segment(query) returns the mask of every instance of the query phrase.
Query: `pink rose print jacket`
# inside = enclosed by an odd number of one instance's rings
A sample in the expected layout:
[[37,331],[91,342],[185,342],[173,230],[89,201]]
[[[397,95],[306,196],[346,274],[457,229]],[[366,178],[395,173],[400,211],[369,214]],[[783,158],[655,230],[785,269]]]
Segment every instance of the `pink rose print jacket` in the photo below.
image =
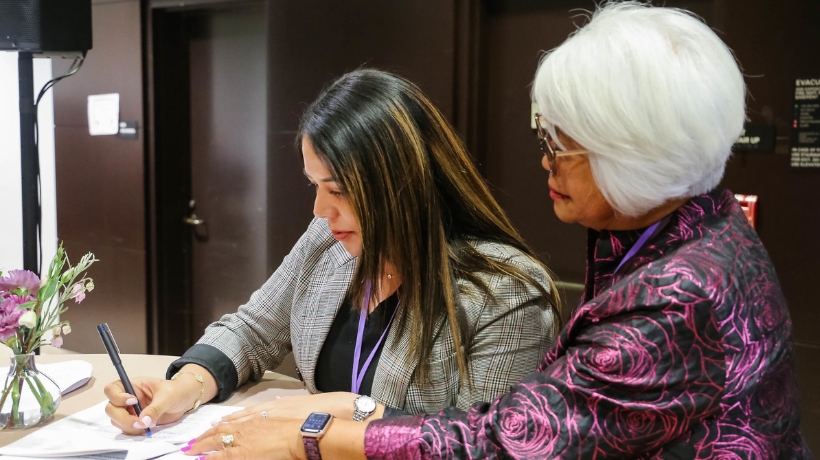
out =
[[692,199],[664,220],[646,244],[616,272],[616,267],[644,230],[589,232],[585,302],[580,305],[539,368],[492,402],[474,404],[468,412],[449,407],[438,414],[387,418],[370,423],[365,436],[366,454],[370,459],[446,458],[451,459],[508,458],[604,459],[625,458],[677,459],[803,459],[812,457],[801,435],[789,313],[771,259],[730,191],[719,189]]

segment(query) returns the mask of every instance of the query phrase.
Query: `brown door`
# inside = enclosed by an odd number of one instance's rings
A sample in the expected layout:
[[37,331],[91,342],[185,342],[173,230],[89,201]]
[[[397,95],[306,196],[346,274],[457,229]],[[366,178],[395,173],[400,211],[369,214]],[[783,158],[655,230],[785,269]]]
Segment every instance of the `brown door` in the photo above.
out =
[[156,143],[154,155],[156,166],[158,349],[160,353],[181,354],[200,337],[206,326],[224,314],[236,311],[267,278],[267,36],[264,3],[237,6],[186,10],[157,10],[153,11],[154,66]]
[[194,213],[205,223],[190,226],[193,232],[191,264],[194,335],[198,335],[210,323],[225,313],[233,312],[266,280],[266,224],[267,218],[266,181],[266,37],[264,12],[261,6],[235,10],[221,9],[206,11],[191,16],[190,55],[191,173],[191,203],[195,203]]

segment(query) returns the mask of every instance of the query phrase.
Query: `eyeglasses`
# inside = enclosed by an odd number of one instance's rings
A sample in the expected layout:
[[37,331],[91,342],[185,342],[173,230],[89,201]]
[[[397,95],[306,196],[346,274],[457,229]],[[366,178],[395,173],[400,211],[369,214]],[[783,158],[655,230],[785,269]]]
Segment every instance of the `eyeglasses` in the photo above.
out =
[[588,150],[583,149],[564,151],[557,151],[551,146],[554,141],[549,133],[542,125],[540,121],[541,115],[540,113],[535,113],[534,119],[538,134],[541,151],[547,157],[550,173],[553,175],[557,175],[556,163],[556,158],[559,157],[585,154],[589,154]]

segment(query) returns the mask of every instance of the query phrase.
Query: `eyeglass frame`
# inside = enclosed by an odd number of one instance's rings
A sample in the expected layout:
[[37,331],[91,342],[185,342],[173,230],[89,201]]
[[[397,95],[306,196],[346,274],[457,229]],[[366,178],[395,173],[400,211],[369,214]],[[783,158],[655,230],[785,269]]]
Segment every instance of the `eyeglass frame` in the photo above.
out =
[[541,113],[535,113],[534,118],[541,151],[547,157],[550,174],[557,175],[556,160],[559,157],[585,154],[591,153],[585,149],[580,149],[556,152],[552,147],[550,141],[552,137],[546,129],[540,124]]

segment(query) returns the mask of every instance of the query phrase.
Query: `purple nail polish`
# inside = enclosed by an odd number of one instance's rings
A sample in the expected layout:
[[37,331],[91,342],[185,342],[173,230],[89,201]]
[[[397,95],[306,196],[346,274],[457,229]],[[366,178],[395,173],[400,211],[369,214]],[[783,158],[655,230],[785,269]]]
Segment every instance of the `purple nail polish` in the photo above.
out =
[[191,445],[187,445],[179,449],[183,452],[186,452],[190,450],[192,448]]
[[191,440],[186,444],[191,445],[197,441],[197,438],[195,438]]

